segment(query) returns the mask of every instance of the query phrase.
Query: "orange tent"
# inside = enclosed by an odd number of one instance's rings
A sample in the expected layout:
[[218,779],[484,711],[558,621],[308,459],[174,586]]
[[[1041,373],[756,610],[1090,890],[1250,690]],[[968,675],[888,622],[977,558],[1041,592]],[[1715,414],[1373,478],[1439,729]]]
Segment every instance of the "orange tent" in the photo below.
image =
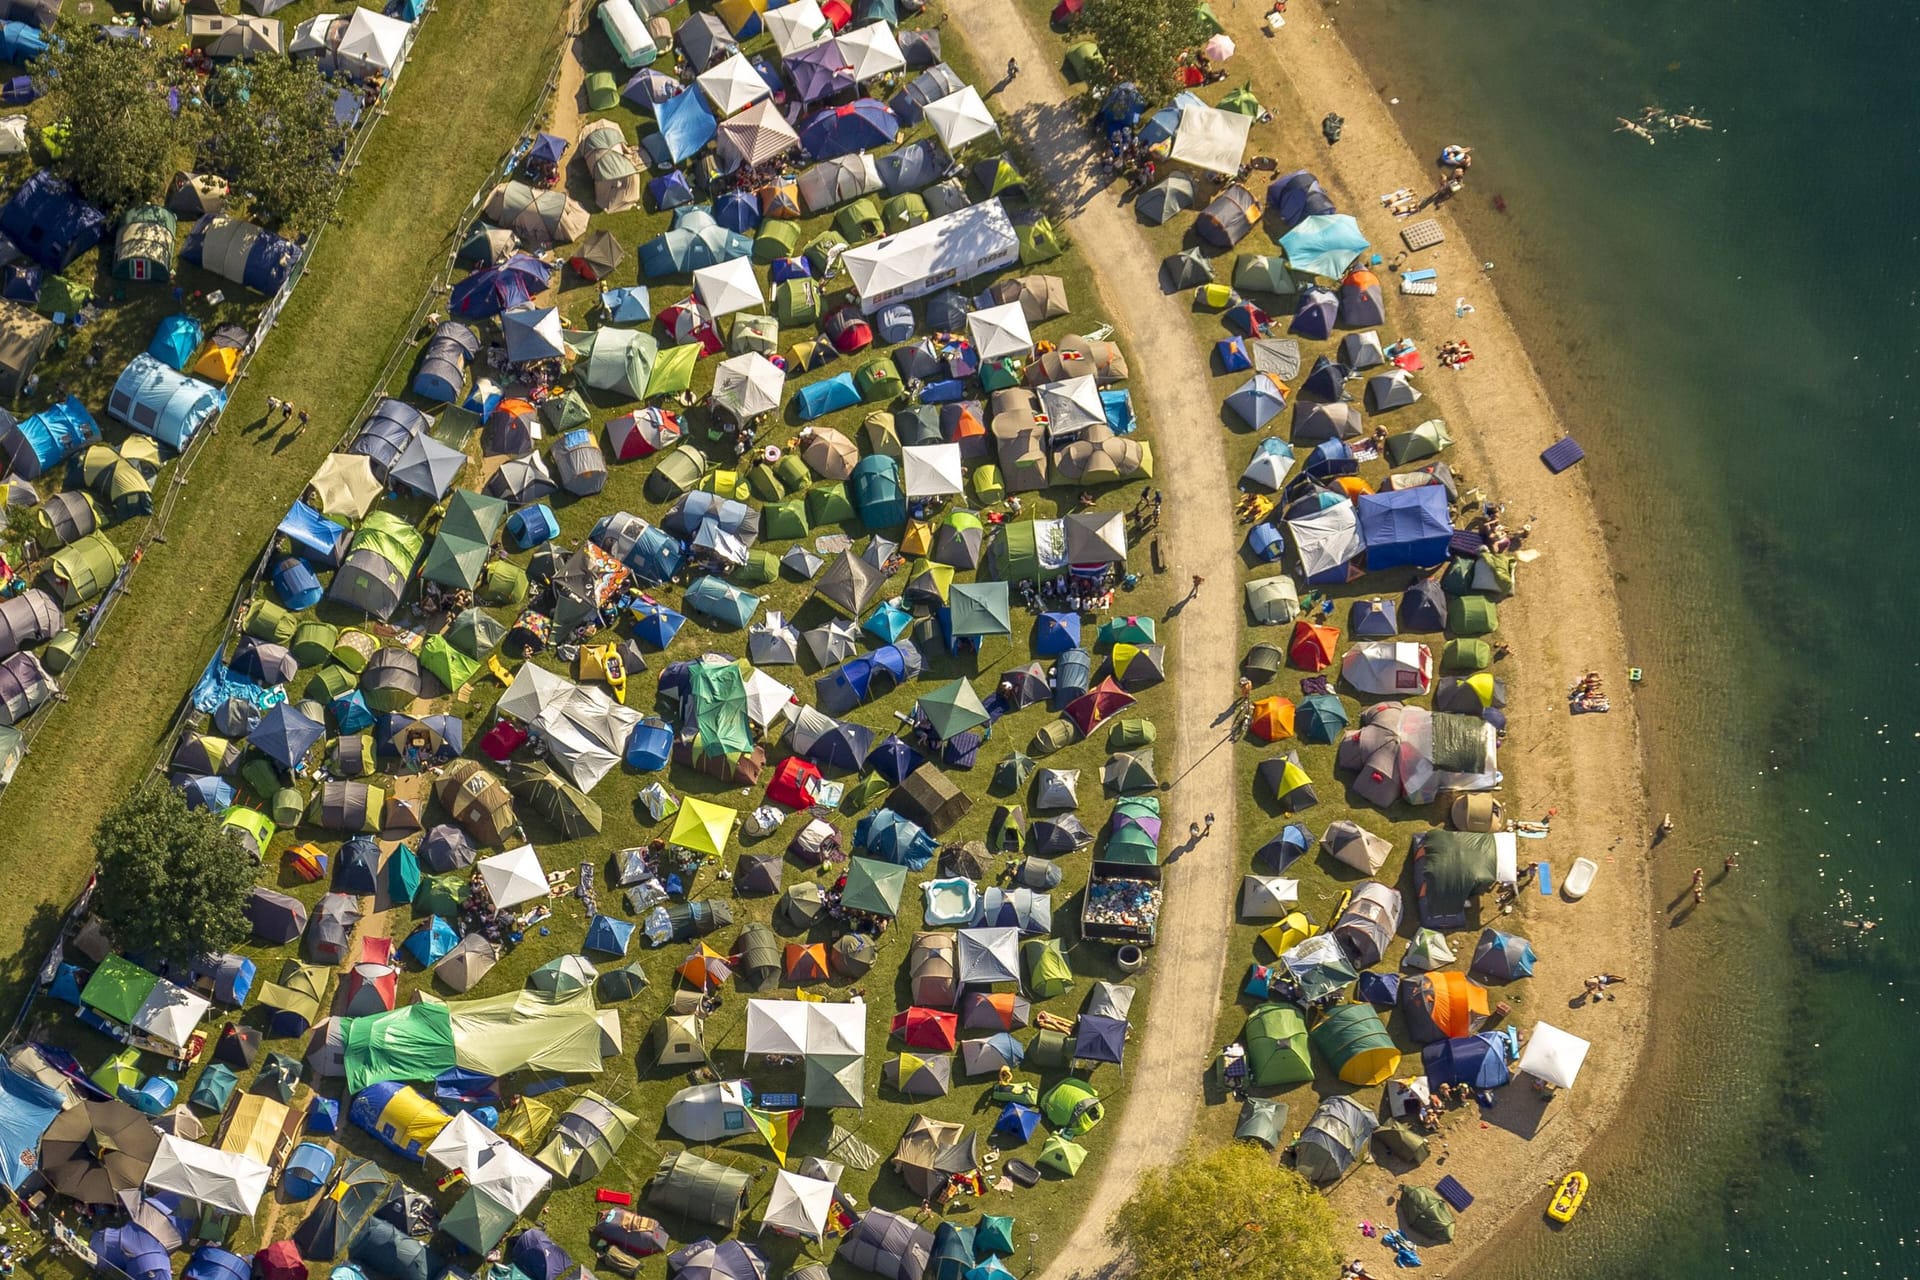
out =
[[1439,971],[1428,974],[1403,976],[1397,999],[1406,1032],[1414,1041],[1424,1043],[1470,1035],[1482,1026],[1490,1011],[1488,991],[1457,971]]
[[689,984],[704,991],[723,984],[733,975],[726,958],[702,942],[677,969],[679,976]]
[[1252,703],[1250,731],[1262,741],[1269,742],[1292,736],[1294,732],[1295,706],[1290,700],[1279,696],[1271,696]]
[[785,947],[785,977],[787,982],[794,985],[826,981],[829,976],[827,950],[823,943],[804,944],[790,943]]
[[1333,663],[1335,647],[1339,640],[1338,628],[1311,623],[1304,618],[1296,621],[1289,646],[1288,657],[1291,664],[1300,669],[1314,671],[1324,670]]
[[1357,476],[1349,475],[1335,478],[1331,481],[1332,485],[1340,490],[1350,501],[1360,496],[1374,494],[1375,490],[1368,482]]

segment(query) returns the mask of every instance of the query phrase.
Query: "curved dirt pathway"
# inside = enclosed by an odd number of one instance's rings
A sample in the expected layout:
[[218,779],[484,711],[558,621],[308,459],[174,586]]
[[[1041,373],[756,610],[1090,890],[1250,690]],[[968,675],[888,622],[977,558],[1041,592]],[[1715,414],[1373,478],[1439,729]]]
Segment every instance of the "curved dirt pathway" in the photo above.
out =
[[1087,175],[1097,171],[1085,127],[1069,104],[1069,92],[1056,70],[1058,55],[1043,50],[1010,0],[969,0],[948,9],[948,20],[963,32],[978,66],[997,70],[1016,57],[1022,74],[992,96],[1005,129],[1026,151],[1030,174],[1044,174],[1046,194],[1095,269],[1104,311],[1121,335],[1135,375],[1131,391],[1147,406],[1158,431],[1155,484],[1167,497],[1162,533],[1167,572],[1177,585],[1200,573],[1209,581],[1174,617],[1172,678],[1179,691],[1177,756],[1165,822],[1182,841],[1188,824],[1214,813],[1214,831],[1172,862],[1153,966],[1207,996],[1203,1016],[1176,1000],[1170,987],[1159,992],[1131,1052],[1127,1099],[1117,1120],[1108,1122],[1114,1147],[1073,1234],[1063,1241],[1043,1280],[1098,1273],[1112,1263],[1104,1226],[1147,1169],[1181,1150],[1193,1127],[1212,1038],[1237,874],[1228,708],[1236,696],[1240,623],[1235,533],[1226,496],[1232,492],[1220,433],[1213,421],[1206,362],[1178,296],[1161,293],[1157,255],[1139,234],[1130,212],[1097,192]]

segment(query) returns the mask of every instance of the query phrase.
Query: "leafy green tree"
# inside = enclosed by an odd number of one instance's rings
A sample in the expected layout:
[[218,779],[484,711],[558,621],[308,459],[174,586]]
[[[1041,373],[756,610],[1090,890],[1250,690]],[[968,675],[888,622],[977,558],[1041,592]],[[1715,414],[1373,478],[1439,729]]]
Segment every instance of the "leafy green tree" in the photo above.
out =
[[149,779],[101,819],[92,840],[102,871],[94,909],[123,948],[138,954],[179,964],[233,947],[249,937],[250,926],[245,914],[256,873],[248,852],[209,810],[188,808],[181,791],[158,779]]
[[1096,42],[1111,74],[1117,81],[1134,81],[1151,101],[1166,97],[1179,88],[1176,73],[1179,56],[1205,42],[1209,31],[1198,13],[1197,0],[1088,0],[1080,19],[1080,32]]
[[158,200],[171,175],[194,152],[202,123],[190,93],[173,94],[169,81],[176,71],[164,50],[137,41],[101,39],[93,26],[63,17],[56,26],[48,52],[34,64],[36,86],[49,102],[52,117],[63,124],[65,136],[52,169],[76,185],[88,200],[115,209]]
[[1150,1171],[1108,1224],[1108,1241],[1122,1253],[1129,1274],[1175,1280],[1191,1276],[1233,1276],[1256,1280],[1324,1280],[1340,1266],[1336,1218],[1330,1206],[1303,1178],[1251,1143],[1234,1143],[1203,1154],[1189,1153],[1167,1166]]
[[251,62],[227,64],[218,71],[208,89],[213,119],[207,146],[209,159],[255,216],[294,228],[312,230],[330,213],[343,181],[335,154],[347,136],[333,115],[338,86],[324,78],[310,59],[265,58]]

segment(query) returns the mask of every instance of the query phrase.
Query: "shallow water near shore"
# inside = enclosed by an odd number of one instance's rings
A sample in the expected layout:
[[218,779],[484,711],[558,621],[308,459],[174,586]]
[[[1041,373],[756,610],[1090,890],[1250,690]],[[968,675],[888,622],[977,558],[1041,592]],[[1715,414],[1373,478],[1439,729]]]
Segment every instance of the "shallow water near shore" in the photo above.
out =
[[[1665,0],[1630,6],[1513,5],[1489,0],[1349,0],[1330,12],[1420,153],[1457,140],[1476,147],[1476,164],[1456,208],[1572,432],[1580,439],[1615,559],[1648,752],[1653,808],[1673,811],[1680,827],[1662,848],[1610,851],[1655,859],[1658,970],[1619,997],[1652,1001],[1658,1018],[1630,1111],[1586,1163],[1596,1188],[1571,1228],[1527,1220],[1471,1268],[1476,1277],[1799,1277],[1920,1273],[1909,1187],[1920,1172],[1920,1129],[1902,1088],[1920,1051],[1920,917],[1909,831],[1920,794],[1920,635],[1912,624],[1920,404],[1920,270],[1914,265],[1920,11],[1851,1],[1803,7]],[[1613,128],[1651,103],[1712,119],[1716,132],[1661,133],[1654,147]],[[1707,903],[1691,910],[1685,891],[1693,866],[1707,868]],[[1440,282],[1470,302],[1487,280]]]

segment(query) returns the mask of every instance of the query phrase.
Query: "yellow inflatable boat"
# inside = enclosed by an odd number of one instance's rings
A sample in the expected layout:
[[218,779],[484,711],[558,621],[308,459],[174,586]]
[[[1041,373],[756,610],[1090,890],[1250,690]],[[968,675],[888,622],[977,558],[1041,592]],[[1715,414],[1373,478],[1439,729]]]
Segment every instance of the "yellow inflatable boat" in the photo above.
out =
[[1560,1181],[1553,1199],[1546,1211],[1548,1217],[1557,1222],[1569,1224],[1581,1206],[1589,1185],[1589,1180],[1583,1172],[1575,1171],[1569,1173]]

